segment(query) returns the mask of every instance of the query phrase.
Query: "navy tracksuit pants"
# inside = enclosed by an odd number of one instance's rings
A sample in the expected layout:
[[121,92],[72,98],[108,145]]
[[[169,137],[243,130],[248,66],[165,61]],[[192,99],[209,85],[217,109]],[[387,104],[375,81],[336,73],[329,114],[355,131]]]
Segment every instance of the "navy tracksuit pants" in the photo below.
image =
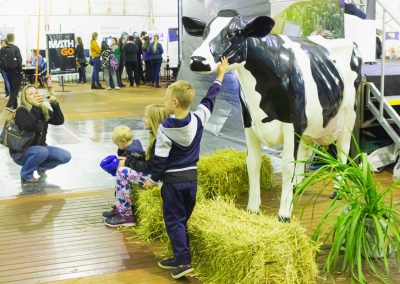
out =
[[163,201],[163,214],[167,232],[172,245],[175,260],[178,265],[191,264],[191,256],[189,246],[189,240],[187,228],[187,223],[192,213],[196,203],[197,181],[189,181],[191,182],[173,183],[163,183],[161,190],[161,193]]

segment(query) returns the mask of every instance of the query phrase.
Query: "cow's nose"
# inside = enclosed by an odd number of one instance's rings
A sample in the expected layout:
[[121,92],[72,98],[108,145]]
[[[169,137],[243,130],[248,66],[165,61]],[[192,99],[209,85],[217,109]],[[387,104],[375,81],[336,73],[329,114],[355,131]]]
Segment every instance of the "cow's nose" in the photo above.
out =
[[191,58],[190,69],[193,71],[211,71],[211,69],[210,65],[206,63],[206,58],[199,56],[192,56]]

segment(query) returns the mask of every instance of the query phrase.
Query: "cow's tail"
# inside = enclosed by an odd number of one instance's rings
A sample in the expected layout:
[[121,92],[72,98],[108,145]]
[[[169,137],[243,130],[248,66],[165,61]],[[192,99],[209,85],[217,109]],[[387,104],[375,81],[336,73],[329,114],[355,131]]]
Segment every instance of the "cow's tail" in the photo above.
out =
[[351,63],[350,63],[352,72],[353,71],[356,72],[357,76],[354,82],[354,86],[357,91],[358,91],[361,84],[362,76],[361,77],[362,58],[360,52],[359,52],[357,44],[353,42],[353,50],[351,59]]

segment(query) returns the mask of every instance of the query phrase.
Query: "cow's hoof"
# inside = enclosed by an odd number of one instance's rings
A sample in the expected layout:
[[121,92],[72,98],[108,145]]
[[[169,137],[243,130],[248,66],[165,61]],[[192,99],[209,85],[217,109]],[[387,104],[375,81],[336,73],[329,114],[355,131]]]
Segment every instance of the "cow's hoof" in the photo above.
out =
[[252,213],[258,213],[259,211],[259,207],[255,208],[257,207],[252,207],[248,206],[247,208],[247,212]]
[[290,223],[290,218],[279,216],[277,218],[279,222],[284,223]]

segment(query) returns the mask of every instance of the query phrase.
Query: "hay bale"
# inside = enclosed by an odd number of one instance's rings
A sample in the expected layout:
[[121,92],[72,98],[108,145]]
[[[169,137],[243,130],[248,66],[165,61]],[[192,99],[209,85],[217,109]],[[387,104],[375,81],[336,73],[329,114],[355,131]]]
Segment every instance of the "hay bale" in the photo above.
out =
[[[189,223],[190,244],[193,258],[193,264],[196,269],[197,276],[205,283],[314,283],[317,272],[315,257],[316,246],[305,233],[305,229],[296,222],[289,224],[282,224],[274,218],[259,214],[250,214],[243,210],[236,208],[232,201],[228,202],[218,198],[214,200],[206,200],[203,196],[199,187],[198,196],[198,201]],[[137,227],[129,229],[135,236],[147,241],[155,240],[168,241],[168,238],[162,216],[162,202],[159,187],[151,190],[139,190],[138,195],[138,209],[139,223]],[[164,251],[159,253],[160,256],[171,256],[171,251],[166,241]]]
[[289,224],[282,224],[274,218],[261,215],[251,214],[236,208],[233,202],[227,202],[219,199],[198,203],[189,223],[190,243],[193,256],[193,263],[199,278],[207,283],[314,283],[317,273],[317,267],[315,260],[316,245],[311,242],[304,229],[296,222]]
[[149,190],[139,190],[137,196],[136,202],[137,210],[138,225],[129,229],[131,232],[142,240],[149,241],[155,240],[168,241],[168,236],[166,232],[163,218],[162,209],[162,203],[160,187],[156,187]]
[[[136,204],[137,211],[138,225],[134,227],[128,228],[125,230],[130,232],[138,238],[149,242],[153,240],[158,240],[165,242],[169,240],[165,227],[163,217],[162,208],[161,187],[156,187],[149,190],[145,190],[141,189],[136,192],[134,201]],[[201,187],[198,187],[197,198],[197,202],[204,200],[203,191]]]
[[[246,152],[229,149],[222,149],[215,152],[208,156],[201,156],[197,165],[198,167],[198,184],[203,188],[206,198],[213,198],[217,196],[225,196],[234,199],[243,194],[248,192],[249,184],[246,162]],[[272,188],[272,167],[270,159],[268,156],[262,155],[261,173],[261,177],[260,181],[261,189]]]

